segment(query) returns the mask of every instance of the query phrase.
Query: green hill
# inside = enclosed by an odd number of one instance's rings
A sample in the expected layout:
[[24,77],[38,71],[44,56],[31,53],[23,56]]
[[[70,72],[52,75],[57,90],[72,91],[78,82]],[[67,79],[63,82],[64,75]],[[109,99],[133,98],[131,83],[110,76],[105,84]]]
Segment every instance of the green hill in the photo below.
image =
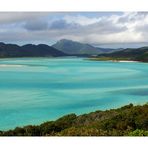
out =
[[23,46],[19,46],[15,44],[10,44],[0,43],[0,58],[17,57],[53,57],[64,56],[68,55],[50,46],[43,44],[36,45],[30,44],[25,45]]
[[111,53],[101,54],[96,57],[96,61],[98,57],[98,61],[100,59],[104,60],[103,59],[117,60],[115,59],[120,60],[120,59],[123,60],[132,60],[137,61],[148,62],[148,47],[143,47],[134,49],[129,48],[119,51],[118,51]]

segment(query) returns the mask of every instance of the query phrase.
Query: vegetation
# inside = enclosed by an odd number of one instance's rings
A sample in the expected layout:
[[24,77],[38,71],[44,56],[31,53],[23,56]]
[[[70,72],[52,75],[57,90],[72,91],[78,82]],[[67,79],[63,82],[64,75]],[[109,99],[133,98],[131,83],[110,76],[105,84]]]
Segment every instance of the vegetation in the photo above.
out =
[[99,57],[89,58],[89,60],[96,61],[120,61],[124,60],[129,61],[133,59],[128,58],[118,57],[114,58],[116,57],[108,57],[102,56],[104,57]]
[[21,57],[52,57],[69,56],[88,57],[90,57],[91,60],[111,60],[115,61],[124,60],[133,60],[137,61],[148,62],[148,47],[144,47],[132,49],[131,48],[123,49],[119,49],[103,48],[95,47],[91,45],[87,44],[84,44],[77,42],[69,40],[64,39],[57,42],[57,43],[51,46],[49,46],[45,44],[41,44],[37,45],[29,44],[22,46],[21,46],[14,44],[7,44],[0,42],[0,58],[4,58]]
[[78,116],[74,114],[70,114],[58,119],[59,120],[46,122],[40,125],[36,126],[29,125],[29,126],[22,127],[18,127],[13,130],[5,131],[1,131],[0,134],[2,136],[148,136],[148,104],[146,104],[142,106],[138,105],[139,106],[133,106],[133,103],[128,105],[117,109],[113,109],[104,111],[100,111],[92,112],[88,114],[85,114]]
[[130,48],[119,51],[116,51],[111,53],[105,54],[101,54],[96,57],[93,58],[92,56],[91,60],[110,60],[117,61],[124,60],[135,61],[148,62],[148,47],[141,47],[143,48],[131,49]]
[[148,131],[147,131],[136,129],[136,130],[129,133],[129,136],[148,136]]
[[19,46],[15,44],[5,44],[0,42],[0,58],[4,58],[21,57],[55,57],[62,56],[66,56],[68,55],[50,46],[43,44],[36,45],[30,44],[25,45],[23,46]]

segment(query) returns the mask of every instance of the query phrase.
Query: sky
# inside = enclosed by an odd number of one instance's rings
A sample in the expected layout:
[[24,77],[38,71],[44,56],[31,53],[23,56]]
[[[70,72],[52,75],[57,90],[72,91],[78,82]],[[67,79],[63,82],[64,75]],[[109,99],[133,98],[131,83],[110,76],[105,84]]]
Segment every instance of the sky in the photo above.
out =
[[144,46],[148,45],[148,12],[65,12],[59,13],[61,12],[0,12],[0,41],[7,43],[13,43],[17,44],[22,45],[30,43],[35,44],[41,44],[39,43],[51,45],[57,41],[61,39],[68,39],[84,43],[93,44],[91,45],[102,47],[111,47],[120,48]]

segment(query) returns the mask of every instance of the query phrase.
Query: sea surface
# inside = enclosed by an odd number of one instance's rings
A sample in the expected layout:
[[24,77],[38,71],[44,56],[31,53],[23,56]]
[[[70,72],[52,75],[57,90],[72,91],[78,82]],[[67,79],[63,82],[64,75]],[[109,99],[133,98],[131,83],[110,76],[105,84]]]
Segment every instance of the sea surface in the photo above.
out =
[[35,125],[50,120],[54,120],[64,115],[71,113],[76,113],[77,115],[98,110],[103,110],[120,107],[129,103],[138,104],[143,104],[148,102],[148,63],[130,62],[122,62],[100,61],[91,61],[81,58],[11,58],[9,59],[0,59],[0,130],[6,130],[14,128],[17,126],[22,126],[31,124]]

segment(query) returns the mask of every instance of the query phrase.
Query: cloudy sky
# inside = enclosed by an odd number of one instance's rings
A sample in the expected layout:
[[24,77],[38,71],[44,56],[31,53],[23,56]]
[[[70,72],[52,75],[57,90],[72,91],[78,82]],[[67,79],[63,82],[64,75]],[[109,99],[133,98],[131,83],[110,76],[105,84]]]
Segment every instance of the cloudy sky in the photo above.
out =
[[22,45],[28,43],[32,43],[36,44],[43,43],[50,45],[61,39],[69,39],[85,43],[89,43],[98,46],[107,46],[111,47],[112,46],[116,47],[125,46],[137,46],[148,45],[148,13],[144,12],[82,12],[78,13],[74,12],[69,13],[67,12],[63,13],[39,12],[0,12],[0,41],[7,43],[14,43]]

